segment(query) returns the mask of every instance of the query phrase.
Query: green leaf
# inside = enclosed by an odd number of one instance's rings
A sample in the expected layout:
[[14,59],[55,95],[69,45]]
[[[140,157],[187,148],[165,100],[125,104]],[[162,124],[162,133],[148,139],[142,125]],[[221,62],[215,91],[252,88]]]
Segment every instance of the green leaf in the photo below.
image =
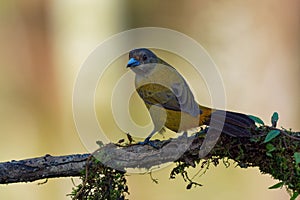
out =
[[271,152],[275,150],[276,150],[276,148],[273,144],[269,143],[266,145],[267,152]]
[[273,157],[271,151],[272,153],[275,149],[276,151],[276,147],[270,143],[268,143],[266,144],[266,148],[267,150],[266,155],[270,157]]
[[284,182],[280,182],[274,185],[269,187],[268,189],[274,189],[281,188],[284,184]]
[[248,115],[248,117],[250,117],[254,122],[259,124],[264,125],[264,123],[261,119],[257,117],[252,115]]
[[292,198],[291,196],[290,200],[296,200],[296,199],[299,195],[299,193],[298,192],[294,192]]
[[278,130],[273,130],[269,131],[269,132],[266,137],[263,143],[266,143],[270,141],[276,137],[280,134],[280,131]]
[[273,127],[276,127],[278,119],[279,119],[279,116],[277,112],[274,112],[271,118],[271,123]]
[[273,157],[271,153],[270,152],[266,152],[266,155],[270,157]]
[[297,166],[300,162],[300,152],[295,152],[294,155],[295,161]]

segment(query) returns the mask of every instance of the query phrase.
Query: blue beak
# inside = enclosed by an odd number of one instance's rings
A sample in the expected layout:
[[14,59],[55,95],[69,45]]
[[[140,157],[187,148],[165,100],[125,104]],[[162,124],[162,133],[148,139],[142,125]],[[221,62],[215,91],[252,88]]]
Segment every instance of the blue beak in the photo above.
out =
[[134,67],[140,65],[140,62],[133,58],[132,58],[128,61],[127,66],[128,67]]

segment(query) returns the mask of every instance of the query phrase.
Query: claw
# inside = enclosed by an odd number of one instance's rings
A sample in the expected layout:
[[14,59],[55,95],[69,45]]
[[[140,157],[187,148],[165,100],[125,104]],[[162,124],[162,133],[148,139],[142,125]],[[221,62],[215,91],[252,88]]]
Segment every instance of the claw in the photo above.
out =
[[203,128],[204,129],[200,128],[202,129],[197,133],[195,135],[196,137],[200,137],[198,136],[205,135],[207,133],[209,128],[207,127]]
[[155,145],[153,141],[150,141],[150,138],[152,137],[148,137],[142,142],[138,142],[139,145],[148,145],[156,149],[158,149],[157,145]]

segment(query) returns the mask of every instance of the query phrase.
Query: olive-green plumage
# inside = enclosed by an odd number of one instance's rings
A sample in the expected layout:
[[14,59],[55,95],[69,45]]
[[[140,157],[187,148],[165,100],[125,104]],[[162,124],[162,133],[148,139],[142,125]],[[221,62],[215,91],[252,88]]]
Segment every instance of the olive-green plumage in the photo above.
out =
[[165,127],[173,131],[178,132],[204,125],[210,125],[211,120],[215,124],[224,125],[221,131],[226,134],[238,137],[247,137],[251,136],[251,129],[255,128],[255,124],[254,121],[244,114],[227,111],[223,111],[209,108],[201,105],[196,102],[192,93],[188,85],[184,79],[175,68],[170,65],[158,57],[150,50],[142,48],[133,50],[129,54],[129,59],[127,67],[129,67],[136,73],[135,82],[136,89],[139,95],[143,100],[150,113],[154,125],[154,129],[146,140],[149,140],[151,136]]

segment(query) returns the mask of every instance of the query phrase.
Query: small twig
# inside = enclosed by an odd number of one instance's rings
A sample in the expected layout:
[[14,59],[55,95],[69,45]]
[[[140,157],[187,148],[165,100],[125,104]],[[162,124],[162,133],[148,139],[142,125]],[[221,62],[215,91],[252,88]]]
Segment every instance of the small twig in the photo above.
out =
[[152,176],[152,172],[151,170],[149,174],[151,179],[154,183],[158,184],[158,179],[157,179]]

